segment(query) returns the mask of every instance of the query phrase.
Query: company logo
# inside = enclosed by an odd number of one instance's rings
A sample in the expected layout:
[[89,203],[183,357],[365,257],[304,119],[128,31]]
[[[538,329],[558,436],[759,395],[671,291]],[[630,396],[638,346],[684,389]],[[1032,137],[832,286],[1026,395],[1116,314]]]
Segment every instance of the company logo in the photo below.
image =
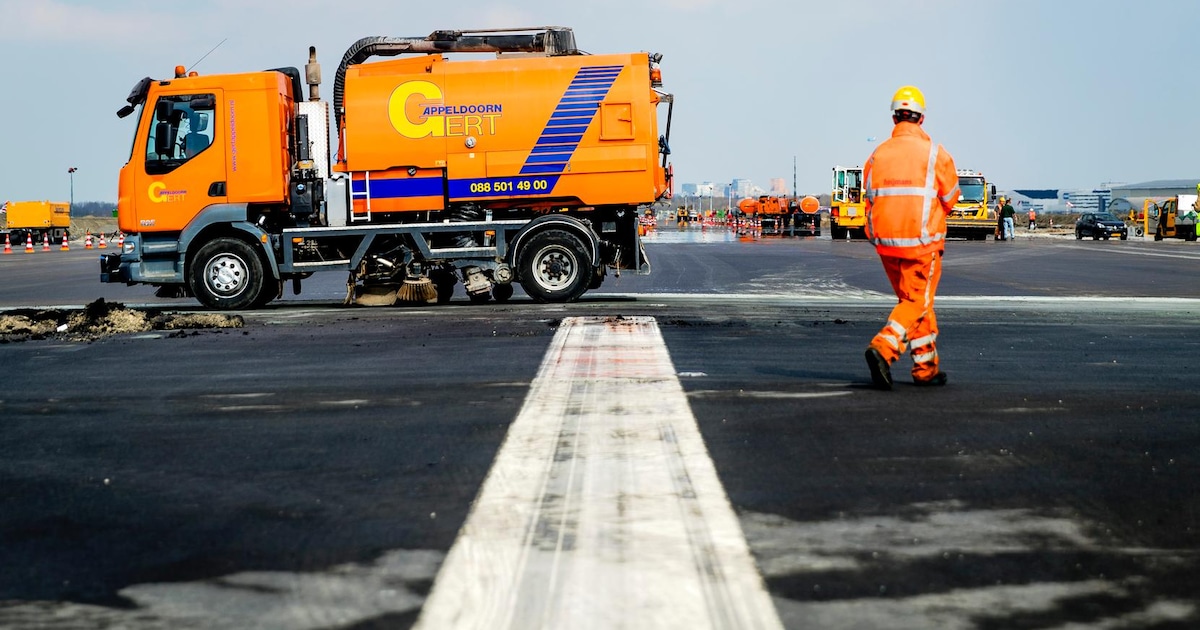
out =
[[187,195],[187,190],[168,190],[165,184],[161,182],[153,182],[148,188],[148,195],[151,202],[158,203],[183,201]]
[[497,131],[497,121],[502,117],[502,105],[495,103],[447,104],[440,86],[429,81],[415,80],[400,84],[391,94],[388,104],[389,120],[396,131],[406,138],[417,139],[428,137],[469,136],[495,135]]

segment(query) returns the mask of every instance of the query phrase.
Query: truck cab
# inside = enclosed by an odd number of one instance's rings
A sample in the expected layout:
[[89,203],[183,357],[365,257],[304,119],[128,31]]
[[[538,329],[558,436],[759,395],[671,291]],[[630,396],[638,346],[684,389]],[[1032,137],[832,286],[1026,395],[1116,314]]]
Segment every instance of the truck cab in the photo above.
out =
[[286,75],[271,71],[233,75],[187,76],[145,84],[144,105],[136,127],[133,151],[120,173],[118,219],[122,232],[147,234],[179,232],[203,212],[233,203],[245,211],[246,204],[277,204],[286,202],[291,161],[287,134],[293,103]]

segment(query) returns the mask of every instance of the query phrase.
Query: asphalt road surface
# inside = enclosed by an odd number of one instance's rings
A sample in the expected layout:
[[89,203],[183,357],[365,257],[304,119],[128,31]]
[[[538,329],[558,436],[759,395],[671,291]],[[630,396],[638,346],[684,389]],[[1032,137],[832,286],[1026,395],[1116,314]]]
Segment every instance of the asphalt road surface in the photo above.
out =
[[[508,304],[470,305],[464,296],[438,307],[343,307],[344,277],[312,277],[301,294],[245,314],[244,328],[115,336],[88,343],[52,337],[0,346],[0,628],[651,628],[1192,628],[1200,626],[1199,394],[1194,375],[1200,340],[1200,249],[1193,243],[1024,238],[1012,243],[950,242],[938,307],[945,388],[914,388],[900,363],[894,392],[872,390],[861,353],[893,303],[878,262],[866,244],[815,239],[744,240],[690,229],[649,238],[652,275],[615,277],[574,305],[536,305],[518,293]],[[146,288],[99,284],[94,251],[0,256],[0,307],[81,306],[96,299],[197,309],[194,300],[159,300]]]

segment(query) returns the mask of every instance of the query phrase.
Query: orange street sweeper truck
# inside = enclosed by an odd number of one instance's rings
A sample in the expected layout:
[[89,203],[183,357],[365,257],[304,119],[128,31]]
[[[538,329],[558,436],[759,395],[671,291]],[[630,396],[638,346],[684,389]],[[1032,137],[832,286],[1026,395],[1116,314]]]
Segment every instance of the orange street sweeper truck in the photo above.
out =
[[[312,47],[303,75],[295,67],[205,76],[177,67],[172,78],[139,80],[118,115],[138,114],[132,152],[119,177],[118,224],[127,237],[122,252],[101,257],[101,281],[157,285],[161,296],[192,296],[214,309],[252,309],[280,296],[289,280],[298,294],[302,279],[322,270],[348,272],[347,303],[445,302],[460,281],[472,302],[511,297],[515,281],[536,301],[569,302],[602,283],[608,271],[650,272],[638,231],[639,208],[671,195],[668,140],[673,97],[662,90],[658,53],[586,54],[579,51],[569,27],[485,31],[440,31],[418,38],[369,37],[358,41],[344,54],[334,79],[332,103],[320,100],[321,71]],[[666,104],[666,122],[660,134],[659,105]],[[330,147],[330,118],[337,133],[336,147]]]

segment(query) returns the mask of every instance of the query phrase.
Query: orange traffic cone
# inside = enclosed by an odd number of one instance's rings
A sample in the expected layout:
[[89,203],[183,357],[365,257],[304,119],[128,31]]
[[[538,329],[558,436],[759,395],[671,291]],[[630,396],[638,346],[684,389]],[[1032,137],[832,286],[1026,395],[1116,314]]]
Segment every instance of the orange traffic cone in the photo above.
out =
[[123,247],[125,239],[123,233],[119,232],[118,235],[118,242],[117,244],[118,248],[122,249],[123,251]]
[[97,248],[102,249],[106,248],[107,246],[104,234],[102,231],[99,235],[99,239],[98,243]]
[[27,238],[25,248],[25,253],[35,253],[31,234],[27,234]]
[[61,246],[60,251],[69,251],[68,238],[66,233],[64,233]]
[[45,233],[44,235],[42,251],[47,252],[51,251],[49,240],[49,234]]
[[3,254],[12,254],[12,251],[9,233],[5,233],[5,244]]
[[85,241],[85,249],[93,249],[93,244],[92,236],[89,229],[86,234]]

